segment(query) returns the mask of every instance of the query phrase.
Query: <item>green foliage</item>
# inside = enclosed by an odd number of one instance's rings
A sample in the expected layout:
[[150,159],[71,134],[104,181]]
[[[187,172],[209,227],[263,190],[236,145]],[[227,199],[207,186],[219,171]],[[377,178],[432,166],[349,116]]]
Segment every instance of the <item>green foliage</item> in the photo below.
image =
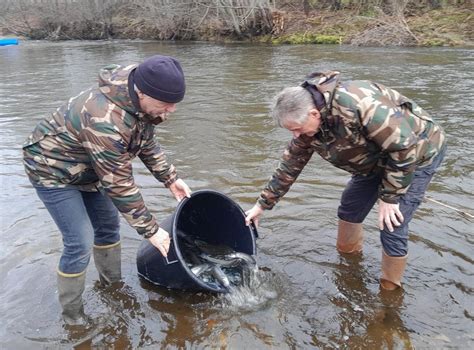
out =
[[443,35],[434,37],[426,38],[422,40],[421,45],[424,46],[434,47],[435,46],[458,46],[465,45],[465,43],[459,36],[451,34],[452,35]]
[[298,34],[294,34],[277,38],[272,40],[272,44],[341,44],[343,39],[341,36],[328,35],[314,34],[296,33]]
[[433,47],[440,46],[444,46],[446,45],[446,41],[442,39],[438,38],[435,38],[431,39],[427,39],[422,42],[422,45],[425,46]]
[[372,18],[376,18],[377,16],[377,14],[374,8],[372,6],[371,8],[367,8],[362,10],[359,15],[362,16]]

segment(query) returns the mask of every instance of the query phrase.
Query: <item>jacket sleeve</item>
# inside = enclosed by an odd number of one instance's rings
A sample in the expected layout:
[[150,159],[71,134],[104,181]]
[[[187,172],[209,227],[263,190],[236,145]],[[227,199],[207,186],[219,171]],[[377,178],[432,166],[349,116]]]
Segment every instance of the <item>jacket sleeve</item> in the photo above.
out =
[[139,157],[156,179],[163,183],[167,188],[178,179],[175,167],[171,164],[168,163],[167,158],[156,138],[152,129],[149,134],[150,135],[144,144],[141,148],[141,152],[139,153]]
[[265,209],[271,209],[288,191],[310,159],[314,151],[311,145],[311,138],[303,135],[297,138],[293,138],[289,143],[282,155],[278,166],[275,170],[269,181],[261,193],[258,202],[261,207]]
[[399,196],[405,193],[412,181],[416,167],[418,162],[416,150],[418,138],[413,126],[413,118],[411,118],[411,111],[408,106],[398,104],[400,94],[394,90],[373,85],[373,91],[366,97],[358,101],[357,110],[359,114],[366,131],[367,138],[375,142],[387,156],[382,182],[379,192],[379,197],[384,201],[390,203],[398,203]]
[[110,197],[114,204],[127,221],[138,233],[146,238],[150,237],[157,232],[159,227],[155,219],[146,206],[139,190],[134,181],[132,170],[132,160],[127,150],[128,145],[126,141],[128,138],[121,134],[114,125],[104,122],[91,123],[81,130],[79,136],[81,143],[91,159],[92,165],[106,194]]

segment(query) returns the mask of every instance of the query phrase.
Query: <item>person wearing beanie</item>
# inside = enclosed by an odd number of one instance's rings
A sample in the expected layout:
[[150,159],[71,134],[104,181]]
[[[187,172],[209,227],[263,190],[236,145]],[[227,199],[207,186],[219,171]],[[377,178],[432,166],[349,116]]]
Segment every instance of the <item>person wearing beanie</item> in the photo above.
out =
[[191,191],[184,181],[178,177],[175,167],[169,163],[155,135],[155,127],[169,117],[176,109],[176,104],[183,100],[185,93],[185,80],[181,64],[173,57],[155,55],[144,60],[141,64],[124,66],[112,65],[103,68],[99,73],[98,84],[72,98],[39,123],[23,145],[23,162],[30,181],[61,232],[64,246],[57,269],[58,283],[58,294],[64,320],[68,325],[88,324],[83,309],[82,294],[85,287],[86,270],[92,254],[102,284],[107,285],[121,280],[121,249],[118,212],[142,236],[150,241],[163,255],[167,255],[170,243],[169,233],[162,229],[145,203],[133,176],[132,161],[137,155],[154,177],[166,187],[178,201],[191,196]]

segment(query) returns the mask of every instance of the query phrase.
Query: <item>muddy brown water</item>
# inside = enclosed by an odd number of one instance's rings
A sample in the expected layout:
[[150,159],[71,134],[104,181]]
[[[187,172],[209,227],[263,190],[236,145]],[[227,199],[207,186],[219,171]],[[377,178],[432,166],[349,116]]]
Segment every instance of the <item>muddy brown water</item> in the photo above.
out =
[[[261,349],[370,348],[404,349],[419,348],[472,348],[474,344],[473,218],[431,201],[425,202],[414,217],[410,230],[409,263],[404,280],[405,293],[389,296],[380,294],[378,284],[381,251],[374,211],[366,220],[366,237],[363,256],[352,259],[340,256],[335,249],[336,209],[348,175],[327,164],[315,155],[297,182],[281,203],[262,219],[257,259],[266,283],[263,287],[272,297],[246,295],[230,300],[220,296],[167,290],[139,280],[134,259],[141,239],[126,223],[122,222],[124,284],[116,288],[104,289],[97,285],[97,274],[92,262],[88,270],[85,303],[86,312],[98,322],[91,330],[65,330],[60,321],[55,272],[62,245],[58,231],[25,177],[21,163],[20,145],[39,120],[95,81],[98,69],[107,64],[136,62],[157,52],[180,58],[187,77],[187,95],[172,118],[158,129],[158,137],[181,176],[194,189],[214,189],[229,195],[245,209],[250,208],[274,167],[291,134],[274,126],[266,114],[271,97],[283,87],[297,84],[307,72],[323,69],[339,69],[345,78],[371,79],[395,88],[412,97],[435,116],[447,131],[449,150],[444,165],[430,186],[428,197],[474,215],[473,114],[473,50],[468,48],[358,48],[342,46],[270,46],[262,45],[113,41],[109,42],[23,42],[18,46],[0,47],[0,181],[1,185],[0,298],[0,343],[4,349],[61,348],[197,348]],[[148,205],[159,219],[171,215],[176,205],[170,193],[149,175],[141,162],[134,163],[136,178]]]

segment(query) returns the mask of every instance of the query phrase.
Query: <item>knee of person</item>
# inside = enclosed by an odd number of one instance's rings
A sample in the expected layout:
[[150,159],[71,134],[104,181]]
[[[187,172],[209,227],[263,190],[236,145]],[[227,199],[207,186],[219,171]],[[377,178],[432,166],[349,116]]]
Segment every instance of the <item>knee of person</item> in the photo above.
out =
[[92,250],[93,242],[91,231],[90,233],[82,235],[73,239],[70,237],[63,237],[64,248],[62,256],[72,260],[73,259],[77,259],[77,257],[83,257],[83,259],[87,259],[90,255]]
[[399,201],[401,210],[407,212],[412,212],[416,211],[416,210],[422,202],[423,201],[424,193],[406,193]]
[[345,209],[340,206],[337,213],[338,218],[347,222],[354,223],[362,223],[363,220],[360,219],[360,215],[357,214],[359,213],[354,213]]
[[73,255],[63,254],[61,257],[59,265],[59,270],[64,273],[69,274],[74,274],[83,272],[87,267],[90,261],[91,251],[86,251],[88,252],[77,253]]
[[393,233],[386,232],[382,231],[381,234],[381,240],[383,248],[385,252],[388,256],[395,257],[399,257],[404,256],[408,254],[408,240],[400,237],[394,237]]

